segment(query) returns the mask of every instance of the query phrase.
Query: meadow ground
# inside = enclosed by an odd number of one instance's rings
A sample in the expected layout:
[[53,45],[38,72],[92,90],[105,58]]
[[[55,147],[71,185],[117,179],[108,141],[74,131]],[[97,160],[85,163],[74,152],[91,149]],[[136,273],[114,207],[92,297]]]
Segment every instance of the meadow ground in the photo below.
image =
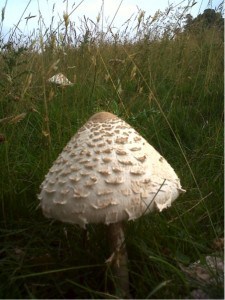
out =
[[[155,23],[137,17],[137,30],[128,38],[128,30],[116,35],[103,36],[96,26],[90,30],[91,25],[87,23],[77,45],[75,31],[64,16],[64,36],[50,30],[46,34],[24,38],[12,30],[11,43],[2,43],[0,57],[0,190],[0,232],[1,238],[0,261],[0,298],[113,298],[110,268],[104,263],[109,255],[104,226],[88,225],[89,239],[84,241],[82,231],[79,227],[45,219],[38,205],[39,186],[48,170],[68,141],[90,116],[98,111],[109,111],[118,115],[130,124],[169,161],[181,179],[182,186],[187,190],[169,210],[141,217],[138,221],[126,223],[126,238],[129,262],[131,292],[134,298],[188,298],[193,289],[200,288],[212,298],[223,298],[223,283],[217,274],[213,275],[215,280],[208,284],[195,278],[188,278],[181,268],[199,260],[204,264],[207,255],[223,257],[222,248],[217,245],[224,233],[223,166],[223,54],[223,34],[214,27],[197,32],[175,33],[172,27],[160,32]],[[76,85],[63,89],[50,85],[46,79],[59,72],[63,73]]]

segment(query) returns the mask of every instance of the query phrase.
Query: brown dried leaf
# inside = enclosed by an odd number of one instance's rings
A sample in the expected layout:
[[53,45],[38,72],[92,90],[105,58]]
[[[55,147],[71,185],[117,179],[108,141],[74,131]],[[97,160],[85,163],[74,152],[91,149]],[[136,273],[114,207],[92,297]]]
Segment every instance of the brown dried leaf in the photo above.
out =
[[135,77],[137,73],[137,69],[136,65],[134,65],[133,69],[132,69],[130,77],[131,77],[131,79],[132,81]]
[[199,260],[186,267],[181,264],[179,264],[180,267],[183,272],[190,277],[196,280],[205,284],[210,284],[214,282],[215,282],[215,276],[223,278],[224,268],[224,263],[222,259],[220,257],[206,256],[205,261],[206,259],[206,264],[202,264]]
[[26,117],[27,113],[22,113],[12,118],[9,122],[11,124],[15,124],[21,121]]
[[25,251],[17,247],[14,249],[15,254],[17,259],[22,259],[24,257],[25,253]]
[[0,119],[0,123],[4,123],[2,124],[6,123],[9,123],[10,120],[13,119],[13,116],[8,116],[10,117],[7,117]]
[[24,119],[27,114],[28,113],[22,113],[16,116],[12,116],[6,117],[2,119],[0,119],[0,123],[1,123],[5,124],[3,123],[15,124],[19,122]]
[[33,107],[31,107],[30,110],[31,112],[35,112],[39,114],[41,113],[36,109]]
[[224,248],[224,238],[215,238],[213,241],[213,248],[216,250],[223,250]]
[[0,143],[6,142],[5,141],[6,139],[4,135],[2,134],[0,134]]
[[46,138],[47,136],[48,138],[49,134],[48,132],[43,130],[42,133]]
[[120,59],[116,58],[115,59],[111,59],[110,58],[109,63],[115,65],[120,64],[124,64],[125,60]]

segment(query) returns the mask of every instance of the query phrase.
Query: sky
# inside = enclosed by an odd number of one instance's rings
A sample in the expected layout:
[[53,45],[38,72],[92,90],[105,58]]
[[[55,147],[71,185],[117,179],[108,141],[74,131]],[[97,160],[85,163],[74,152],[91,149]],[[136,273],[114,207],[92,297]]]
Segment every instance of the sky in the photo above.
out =
[[[186,6],[188,3],[197,2],[190,10],[190,12],[194,17],[203,12],[207,8],[216,8],[223,1],[221,0],[164,0],[77,0],[75,3],[74,0],[4,0],[0,0],[0,9],[2,10],[6,2],[5,16],[2,31],[5,34],[19,22],[20,18],[19,29],[23,32],[31,32],[34,28],[38,28],[39,11],[40,11],[47,28],[52,22],[52,18],[54,15],[53,22],[53,28],[57,25],[60,19],[62,20],[64,11],[65,12],[71,13],[69,20],[79,25],[79,20],[85,16],[96,22],[103,3],[104,3],[104,16],[100,22],[110,25],[113,19],[113,24],[118,30],[122,25],[123,23],[133,15],[137,16],[139,10],[145,11],[145,16],[154,16],[155,12],[158,10],[164,11],[171,4],[176,7],[180,6]],[[26,16],[35,16],[27,21]]]

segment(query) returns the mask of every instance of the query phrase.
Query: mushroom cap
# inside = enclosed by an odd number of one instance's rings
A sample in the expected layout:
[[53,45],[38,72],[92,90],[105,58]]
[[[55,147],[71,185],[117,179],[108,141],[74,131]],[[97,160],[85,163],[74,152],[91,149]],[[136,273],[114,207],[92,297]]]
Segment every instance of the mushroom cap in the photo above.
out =
[[42,209],[45,216],[66,222],[78,224],[82,227],[89,223],[103,223],[107,224],[114,223],[124,220],[134,220],[145,214],[155,210],[161,211],[169,206],[183,191],[178,177],[173,169],[168,163],[139,133],[123,120],[108,112],[99,112],[92,116],[78,131],[72,138],[52,166],[41,185],[41,191],[39,195]]
[[48,83],[49,82],[53,84],[57,84],[56,85],[64,87],[73,85],[73,83],[69,81],[67,77],[61,73],[59,73],[55,75],[48,79]]

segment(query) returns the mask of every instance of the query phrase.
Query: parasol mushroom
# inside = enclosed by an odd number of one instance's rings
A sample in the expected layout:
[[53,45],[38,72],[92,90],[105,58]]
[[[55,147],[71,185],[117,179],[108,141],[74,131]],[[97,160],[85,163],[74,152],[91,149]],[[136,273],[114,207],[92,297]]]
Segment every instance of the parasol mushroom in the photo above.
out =
[[44,215],[49,218],[54,218],[61,221],[78,224],[83,228],[90,223],[102,223],[107,224],[110,247],[112,254],[107,261],[112,263],[118,295],[122,297],[130,297],[127,264],[127,256],[123,226],[123,221],[135,220],[143,215],[155,210],[161,211],[169,206],[184,191],[181,187],[180,180],[171,166],[140,134],[128,124],[113,114],[106,112],[99,112],[92,116],[72,138],[52,166],[41,185],[41,190],[39,197]]
[[49,82],[56,85],[60,87],[65,87],[74,85],[74,83],[70,82],[67,77],[63,74],[61,73],[59,73],[55,75],[48,79],[48,83]]

